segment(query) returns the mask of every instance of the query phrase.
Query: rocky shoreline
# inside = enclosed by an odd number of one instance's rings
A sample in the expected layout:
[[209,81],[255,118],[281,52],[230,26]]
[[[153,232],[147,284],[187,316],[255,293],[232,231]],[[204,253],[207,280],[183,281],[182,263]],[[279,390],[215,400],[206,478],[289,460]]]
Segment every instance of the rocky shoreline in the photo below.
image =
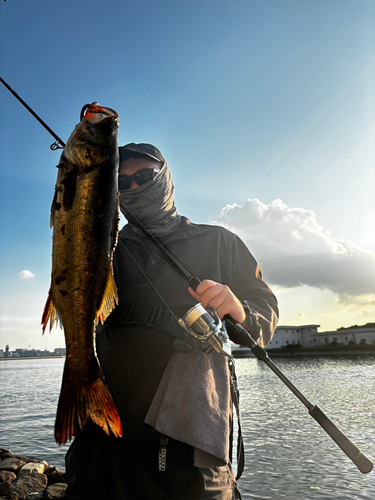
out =
[[0,500],[57,500],[65,498],[65,491],[67,487],[65,474],[57,468],[36,460],[13,454],[8,450],[0,448]]

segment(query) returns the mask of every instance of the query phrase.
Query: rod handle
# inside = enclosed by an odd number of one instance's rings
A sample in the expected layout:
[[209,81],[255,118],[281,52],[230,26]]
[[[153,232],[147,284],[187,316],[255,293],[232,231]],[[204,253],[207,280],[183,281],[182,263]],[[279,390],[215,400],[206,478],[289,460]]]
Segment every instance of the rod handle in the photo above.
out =
[[341,432],[325,414],[321,411],[319,407],[315,406],[309,410],[310,415],[314,418],[336,443],[342,450],[353,462],[363,474],[371,472],[373,468],[373,462],[360,451],[350,440],[346,435]]

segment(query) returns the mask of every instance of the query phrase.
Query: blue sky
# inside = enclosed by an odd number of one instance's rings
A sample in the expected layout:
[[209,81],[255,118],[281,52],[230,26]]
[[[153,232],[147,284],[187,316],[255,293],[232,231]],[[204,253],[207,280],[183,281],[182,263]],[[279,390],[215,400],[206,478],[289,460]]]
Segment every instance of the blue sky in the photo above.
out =
[[[375,320],[375,245],[374,58],[375,6],[373,0],[288,0],[188,1],[90,1],[10,0],[0,3],[0,75],[65,142],[78,121],[82,105],[94,101],[113,108],[120,114],[119,143],[150,142],[158,146],[169,163],[176,187],[176,204],[179,212],[200,223],[221,223],[241,236],[260,263],[265,279],[280,299],[281,324],[321,324],[321,331]],[[57,329],[42,338],[40,319],[49,287],[51,244],[49,213],[60,153],[49,151],[53,139],[1,84],[0,93],[0,346],[52,348],[63,345],[63,334]]]

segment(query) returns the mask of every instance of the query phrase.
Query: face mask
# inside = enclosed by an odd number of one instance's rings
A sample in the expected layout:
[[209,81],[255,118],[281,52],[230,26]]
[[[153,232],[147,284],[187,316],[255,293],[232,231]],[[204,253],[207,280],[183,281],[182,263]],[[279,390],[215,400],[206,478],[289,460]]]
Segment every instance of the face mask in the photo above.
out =
[[[180,223],[181,217],[177,213],[173,198],[174,188],[172,177],[166,163],[164,163],[163,167],[153,180],[144,184],[133,190],[128,189],[120,192],[120,201],[124,205],[156,236],[162,236],[172,233]],[[135,224],[129,221],[130,228],[139,235],[145,236],[142,230]]]

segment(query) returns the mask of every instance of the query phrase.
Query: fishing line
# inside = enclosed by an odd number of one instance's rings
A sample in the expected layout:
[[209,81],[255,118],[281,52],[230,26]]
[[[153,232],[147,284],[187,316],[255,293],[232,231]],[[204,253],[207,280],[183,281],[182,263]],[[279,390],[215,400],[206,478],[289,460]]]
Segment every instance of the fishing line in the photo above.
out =
[[[125,250],[131,258],[146,279],[152,287],[156,293],[165,305],[174,318],[177,322],[178,324],[178,319],[167,303],[154,285],[147,275],[140,266],[136,260],[131,254],[129,250],[128,250],[123,242],[122,242],[120,238],[119,241]],[[153,255],[150,251],[149,253]],[[165,262],[162,258],[163,262]],[[140,248],[142,247],[137,247]]]
[[180,279],[186,284],[189,285],[189,284],[188,280],[181,276],[181,274],[168,262],[161,257],[145,247],[143,247],[129,240],[125,240],[131,245],[132,245],[140,250],[141,250],[156,258],[164,264],[169,267],[172,272]]
[[49,144],[49,143],[45,138],[31,123],[25,116],[22,116],[23,114],[19,108],[13,109],[11,105],[4,101],[0,95],[0,100],[14,113],[27,125],[37,134],[38,134],[43,141],[47,144]]
[[50,146],[50,149],[54,151],[58,149],[62,149],[65,147],[65,143],[60,139],[46,123],[39,117],[21,97],[0,77],[0,81],[12,94],[37,120],[55,139],[55,143]]

